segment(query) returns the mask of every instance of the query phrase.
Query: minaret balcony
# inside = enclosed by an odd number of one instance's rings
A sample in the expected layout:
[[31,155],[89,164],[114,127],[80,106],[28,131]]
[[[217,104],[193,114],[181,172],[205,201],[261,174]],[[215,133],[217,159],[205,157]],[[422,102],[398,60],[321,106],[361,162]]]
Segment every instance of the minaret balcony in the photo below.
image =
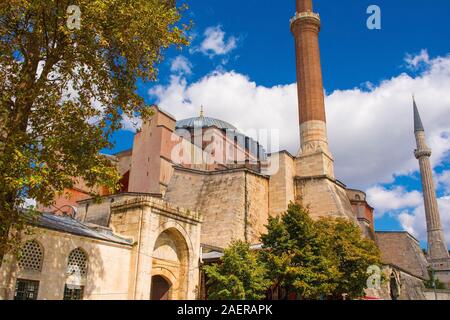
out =
[[312,11],[309,11],[305,12],[297,12],[294,17],[290,19],[290,22],[291,26],[297,21],[301,20],[310,19],[311,19],[317,23],[320,24],[320,16],[318,13],[310,12]]
[[432,153],[431,149],[426,148],[428,149],[423,149],[417,150],[417,148],[414,152],[416,158],[419,159],[423,157],[429,157],[433,154]]

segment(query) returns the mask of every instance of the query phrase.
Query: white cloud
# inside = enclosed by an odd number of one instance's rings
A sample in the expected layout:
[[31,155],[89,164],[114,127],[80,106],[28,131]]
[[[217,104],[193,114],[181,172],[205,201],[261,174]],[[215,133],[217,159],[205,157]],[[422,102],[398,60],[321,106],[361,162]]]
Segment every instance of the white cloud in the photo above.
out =
[[375,213],[378,217],[386,213],[409,208],[411,209],[416,207],[420,205],[423,201],[422,195],[417,191],[413,191],[409,192],[402,187],[401,186],[397,186],[390,189],[387,189],[380,186],[375,186],[370,188],[366,191],[367,195],[368,202],[375,208]]
[[22,207],[26,209],[36,208],[37,204],[37,203],[35,199],[25,198]]
[[[365,89],[336,90],[326,97],[328,131],[330,146],[335,158],[336,177],[350,186],[367,190],[369,203],[376,208],[377,218],[388,212],[401,223],[403,228],[421,239],[427,238],[422,195],[417,191],[409,192],[401,186],[392,185],[386,189],[380,185],[392,183],[396,176],[409,175],[418,171],[418,163],[413,154],[415,147],[411,93],[415,93],[429,144],[433,151],[431,159],[433,167],[449,160],[450,152],[450,56],[431,59],[424,50],[417,56],[405,57],[411,66],[423,65],[414,77],[403,73],[377,85],[367,82]],[[295,83],[268,87],[258,85],[247,76],[233,71],[226,71],[222,69],[206,76],[194,83],[190,83],[181,75],[172,75],[169,85],[157,85],[149,91],[159,105],[179,119],[197,116],[201,105],[205,106],[205,115],[228,121],[243,131],[254,129],[275,129],[280,131],[280,149],[286,149],[296,155],[299,145],[297,90]],[[435,176],[437,184],[448,195],[439,199],[443,226],[450,241],[450,169]]]
[[234,50],[237,46],[237,39],[233,36],[231,36],[226,39],[225,33],[220,25],[207,28],[204,33],[204,37],[205,37],[200,46],[199,51],[208,56],[211,57],[218,55],[224,55]]
[[192,65],[190,61],[185,57],[181,55],[176,57],[176,58],[172,60],[170,69],[173,73],[189,75],[192,74]]
[[122,117],[122,122],[121,120],[122,128],[123,130],[135,132],[136,130],[142,126],[142,121],[140,117],[129,117],[128,115],[124,114]]
[[406,63],[408,68],[412,70],[416,70],[420,68],[422,66],[426,66],[430,64],[430,58],[427,50],[426,49],[422,49],[420,53],[416,55],[408,54],[406,55],[405,59],[404,59]]
[[275,86],[270,88],[259,86],[244,75],[232,71],[230,72],[215,72],[194,83],[189,85],[183,77],[172,76],[169,86],[157,86],[150,90],[150,94],[156,96],[160,107],[175,115],[177,120],[197,116],[202,104],[204,107],[205,115],[230,122],[242,131],[265,129],[274,129],[280,131],[280,138],[283,142],[281,149],[297,149],[299,131],[296,119],[296,107],[294,102],[297,98],[295,84]]
[[[422,204],[410,213],[406,212],[401,213],[398,218],[403,228],[421,240],[426,240],[427,235],[425,213],[423,205]],[[440,211],[442,227],[444,231],[447,244],[450,239],[450,196],[446,196],[448,197],[443,197],[438,200]]]
[[446,170],[436,176],[438,187],[442,187],[446,195],[450,195],[450,170]]
[[[413,132],[413,123],[411,93],[415,92],[418,104],[427,134],[428,143],[433,150],[432,161],[434,165],[439,164],[450,151],[450,95],[448,89],[450,85],[450,57],[431,59],[428,68],[414,78],[404,73],[383,82],[368,92],[360,89],[336,90],[326,98],[328,126],[330,146],[335,158],[336,172],[337,178],[352,187],[365,189],[377,184],[393,182],[394,175],[406,175],[418,170],[418,164],[413,155],[415,144]],[[231,71],[220,71],[208,75],[191,85],[182,76],[173,76],[167,86],[159,85],[150,90],[150,94],[155,96],[158,104],[180,119],[197,115],[200,105],[204,105],[206,114],[232,123],[241,129],[280,129],[281,147],[296,155],[299,147],[298,114],[296,83],[269,87],[259,86],[244,75]]]

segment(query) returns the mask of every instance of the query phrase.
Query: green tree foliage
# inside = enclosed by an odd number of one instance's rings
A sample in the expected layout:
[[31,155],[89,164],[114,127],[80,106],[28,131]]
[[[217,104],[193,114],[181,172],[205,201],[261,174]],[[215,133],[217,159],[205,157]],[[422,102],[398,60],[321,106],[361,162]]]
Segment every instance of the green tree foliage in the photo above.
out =
[[268,278],[272,279],[275,286],[283,288],[288,292],[296,293],[298,297],[309,299],[319,299],[331,294],[337,287],[335,280],[339,273],[337,267],[326,253],[327,241],[320,236],[314,222],[310,217],[307,210],[296,204],[291,204],[286,213],[279,217],[270,218],[266,234],[261,237],[264,247],[262,254],[262,260],[268,271]]
[[324,218],[315,223],[319,237],[321,237],[326,244],[325,254],[331,259],[338,271],[337,275],[334,279],[335,287],[332,292],[333,298],[340,298],[343,294],[347,294],[349,298],[357,298],[363,296],[368,275],[367,268],[372,265],[380,265],[381,261],[379,249],[371,239],[364,238],[359,227],[353,222],[343,219],[336,219]]
[[208,279],[207,283],[209,299],[218,300],[259,300],[264,298],[270,283],[265,277],[266,272],[263,266],[258,259],[258,252],[251,251],[249,244],[241,241],[237,241],[232,243],[228,249],[226,249],[220,263],[202,267]]
[[297,204],[290,204],[286,213],[278,217],[271,217],[267,226],[267,233],[262,236],[263,248],[258,253],[249,251],[249,245],[241,242],[236,242],[227,250],[220,264],[216,264],[206,267],[205,271],[209,278],[209,292],[210,298],[217,299],[256,299],[264,297],[264,292],[270,288],[280,288],[287,295],[279,299],[286,299],[288,293],[295,293],[298,298],[309,299],[341,299],[344,293],[350,298],[358,298],[363,296],[368,277],[367,270],[369,266],[381,264],[380,251],[372,240],[364,238],[357,224],[349,220],[327,218],[314,221],[310,218],[308,210]]
[[441,290],[446,289],[446,287],[444,283],[442,282],[437,278],[436,277],[432,269],[428,269],[429,279],[429,280],[424,281],[424,284],[425,288],[430,289],[434,289]]
[[[110,140],[111,134],[120,127],[123,115],[148,117],[148,109],[136,92],[136,80],[151,81],[157,78],[157,64],[163,60],[163,50],[172,45],[179,47],[189,44],[185,33],[189,26],[183,25],[179,26],[182,9],[175,6],[175,1],[149,0],[76,0],[0,0],[0,241],[0,256],[14,247],[20,239],[9,237],[10,229],[21,230],[24,224],[18,209],[23,205],[24,197],[32,198],[46,206],[52,203],[55,194],[73,186],[75,177],[79,177],[95,192],[97,186],[101,185],[116,190],[119,177],[116,170],[107,158],[99,154],[100,150],[111,147]],[[77,5],[80,10],[80,28],[69,27],[68,22],[75,12],[67,10],[70,5]]]

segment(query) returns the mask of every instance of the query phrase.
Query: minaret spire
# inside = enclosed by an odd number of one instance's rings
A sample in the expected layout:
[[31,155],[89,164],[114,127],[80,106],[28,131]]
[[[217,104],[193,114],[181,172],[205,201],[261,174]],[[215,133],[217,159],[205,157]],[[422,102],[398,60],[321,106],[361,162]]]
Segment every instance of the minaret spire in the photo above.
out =
[[414,96],[413,98],[414,128],[417,147],[415,151],[415,156],[419,161],[423,192],[427,229],[428,251],[428,257],[429,261],[433,267],[438,270],[446,270],[450,267],[449,262],[449,255],[443,231],[441,226],[441,222],[435,189],[435,185],[433,181],[433,174],[430,162],[431,150],[426,143],[425,131],[422,123]]
[[423,131],[424,131],[424,129],[420,115],[416,104],[415,97],[413,94],[413,100],[414,118],[414,132]]

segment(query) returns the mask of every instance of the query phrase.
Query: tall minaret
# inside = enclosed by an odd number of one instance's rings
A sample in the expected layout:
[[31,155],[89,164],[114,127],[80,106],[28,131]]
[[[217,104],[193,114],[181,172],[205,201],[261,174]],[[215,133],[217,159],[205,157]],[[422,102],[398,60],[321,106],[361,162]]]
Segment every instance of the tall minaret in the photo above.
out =
[[317,176],[324,175],[334,178],[333,159],[329,150],[328,145],[322,73],[320,58],[319,39],[318,40],[321,24],[320,18],[318,14],[313,12],[313,7],[312,0],[297,0],[297,10],[295,15],[291,20],[291,30],[294,36],[296,51],[297,81],[298,93],[300,135],[301,145],[299,153],[299,157],[310,157],[315,154],[314,160],[306,160],[315,164],[314,168],[308,165],[304,166],[301,171],[301,175]]
[[424,128],[418,110],[415,99],[413,97],[414,121],[414,128],[417,147],[414,153],[416,157],[419,161],[423,192],[427,227],[428,247],[428,258],[431,264],[438,267],[441,266],[440,262],[444,262],[449,258],[449,254],[441,225],[439,210],[435,190],[435,185],[433,181],[432,170],[429,159],[432,153],[430,148],[427,146]]

